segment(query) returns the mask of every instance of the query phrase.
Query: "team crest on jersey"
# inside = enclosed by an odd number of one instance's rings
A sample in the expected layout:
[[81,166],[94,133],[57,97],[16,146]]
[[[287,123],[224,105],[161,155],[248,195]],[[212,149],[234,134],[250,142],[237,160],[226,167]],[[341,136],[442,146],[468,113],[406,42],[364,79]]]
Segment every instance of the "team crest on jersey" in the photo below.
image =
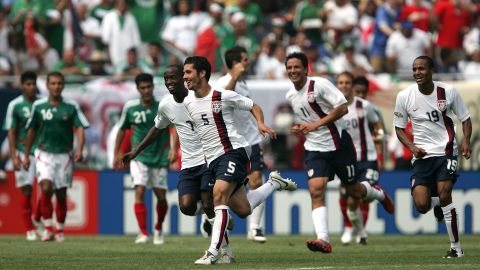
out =
[[65,120],[69,119],[68,118],[68,114],[67,113],[63,113],[62,115],[62,119]]
[[222,111],[222,102],[220,101],[212,101],[212,110],[214,113],[218,113]]
[[315,97],[316,95],[315,91],[311,91],[313,92],[308,92],[307,95],[307,100],[309,103],[313,103],[315,101]]
[[437,105],[439,110],[443,112],[446,110],[447,106],[447,101],[445,100],[437,100]]

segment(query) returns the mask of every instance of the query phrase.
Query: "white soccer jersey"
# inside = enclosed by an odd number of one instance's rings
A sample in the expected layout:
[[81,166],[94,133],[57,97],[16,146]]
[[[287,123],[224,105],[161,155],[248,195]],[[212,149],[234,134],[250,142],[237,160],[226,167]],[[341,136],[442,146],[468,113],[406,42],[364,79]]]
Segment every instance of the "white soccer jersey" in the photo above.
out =
[[434,82],[434,91],[428,96],[421,93],[418,89],[417,84],[413,84],[399,93],[397,97],[395,110],[393,118],[394,127],[405,128],[407,124],[407,118],[411,118],[415,146],[424,149],[427,153],[426,158],[434,156],[458,155],[458,150],[455,135],[455,126],[452,119],[454,113],[462,123],[470,117],[470,114],[457,91],[453,86],[439,82]]
[[377,158],[377,154],[372,136],[369,127],[369,123],[375,123],[380,120],[374,110],[374,108],[370,102],[358,97],[354,97],[353,101],[348,107],[348,113],[343,118],[343,128],[347,130],[351,136],[356,149],[356,155],[357,161],[375,161]]
[[[234,113],[235,119],[240,123],[244,123],[244,126],[238,130],[241,135],[243,135],[249,144],[250,145],[254,145],[260,143],[262,139],[258,129],[258,124],[256,120],[252,114],[249,111],[237,110]],[[250,98],[250,91],[245,80],[238,80],[233,90],[242,96]],[[230,81],[232,77],[228,72],[225,76],[219,78],[213,87],[215,89],[224,89]],[[231,88],[227,90],[232,90]]]
[[[157,115],[155,118],[155,127],[158,129],[162,129],[167,127],[172,123],[175,125],[179,138],[182,155],[181,162],[181,168],[185,169],[204,164],[205,162],[204,154],[202,146],[193,122],[184,103],[179,103],[175,101],[172,95],[165,96],[159,104]],[[194,95],[192,91],[189,91],[189,96]]]
[[237,130],[243,128],[243,123],[235,122],[234,113],[235,110],[241,110],[250,111],[254,105],[251,99],[244,97],[233,91],[222,90],[216,90],[212,88],[209,94],[202,98],[198,98],[193,95],[186,98],[184,102],[194,122],[195,128],[199,134],[208,165],[218,157],[234,149],[248,146],[248,142]]
[[[297,123],[308,123],[316,121],[324,117],[334,108],[346,103],[347,102],[343,94],[329,81],[323,78],[317,77],[308,77],[305,85],[301,90],[296,90],[294,86],[287,92],[286,99],[291,105],[297,118]],[[326,126],[323,126],[312,132],[309,132],[306,136],[306,140],[304,144],[305,149],[309,151],[316,151],[325,152],[338,150],[340,146],[341,126],[341,120],[338,120]]]

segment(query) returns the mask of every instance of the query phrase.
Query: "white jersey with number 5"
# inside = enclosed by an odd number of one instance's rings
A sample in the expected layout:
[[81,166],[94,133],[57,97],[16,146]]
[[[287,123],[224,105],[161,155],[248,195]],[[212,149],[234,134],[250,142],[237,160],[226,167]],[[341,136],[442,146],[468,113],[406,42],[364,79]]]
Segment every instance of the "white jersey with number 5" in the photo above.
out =
[[250,99],[242,96],[235,92],[224,90],[216,90],[212,88],[208,95],[202,98],[198,98],[193,95],[186,98],[184,102],[194,122],[195,127],[199,135],[208,164],[209,164],[218,157],[234,149],[248,146],[248,143],[244,137],[238,133],[238,129],[243,128],[243,123],[235,122],[234,111],[239,110],[251,111],[254,102]]
[[434,82],[434,91],[429,95],[424,95],[418,89],[418,85],[414,84],[400,92],[397,97],[393,121],[394,127],[405,128],[407,124],[407,118],[411,118],[415,146],[423,149],[428,153],[424,158],[435,156],[458,155],[458,150],[455,135],[456,128],[452,119],[454,113],[462,123],[470,117],[470,114],[462,100],[458,92],[453,86],[439,82]]
[[[343,94],[329,81],[323,78],[317,77],[307,77],[307,81],[304,87],[297,91],[294,86],[287,92],[286,99],[291,105],[298,120],[296,124],[314,122],[324,117],[334,108],[346,103],[347,102]],[[306,136],[306,140],[304,144],[305,149],[309,151],[318,151],[322,152],[335,151],[339,149],[342,129],[340,121],[342,120],[338,120],[333,123],[323,126],[312,132],[309,132]]]
[[[184,103],[179,103],[175,101],[172,95],[170,95],[163,98],[159,104],[157,115],[155,118],[155,127],[158,129],[162,129],[167,127],[172,123],[175,125],[179,138],[182,155],[181,162],[181,168],[185,169],[204,164],[205,160],[203,150],[197,133],[195,129],[194,124],[186,108]],[[189,91],[189,96],[194,95],[192,91]]]

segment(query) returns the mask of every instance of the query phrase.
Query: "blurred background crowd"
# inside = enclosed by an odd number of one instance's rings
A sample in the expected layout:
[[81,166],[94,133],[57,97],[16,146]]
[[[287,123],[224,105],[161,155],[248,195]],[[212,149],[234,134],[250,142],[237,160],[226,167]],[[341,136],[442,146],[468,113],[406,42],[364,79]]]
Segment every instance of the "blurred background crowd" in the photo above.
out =
[[[248,79],[279,80],[286,78],[284,59],[290,52],[301,51],[307,55],[309,62],[309,75],[335,78],[335,74],[350,70],[356,77],[387,76],[410,80],[412,60],[419,55],[429,55],[435,59],[435,68],[440,79],[457,80],[473,80],[480,74],[480,0],[267,0],[111,0],[0,0],[0,88],[13,89],[19,85],[18,77],[23,71],[30,70],[44,75],[50,71],[59,71],[66,75],[67,83],[79,83],[106,78],[116,83],[129,81],[141,72],[149,72],[162,81],[163,70],[170,64],[181,63],[189,55],[200,55],[209,59],[214,73],[224,74],[223,52],[237,44],[247,49],[251,63]],[[279,142],[267,147],[266,161],[278,168],[303,169],[302,155],[302,138],[293,138],[288,135],[292,109],[281,103],[275,110],[274,124],[279,132]],[[97,119],[105,111],[104,107],[97,109],[83,106],[87,117],[105,126],[93,125],[86,135],[93,155],[106,152],[107,133],[115,119]],[[106,100],[101,105],[110,104],[106,95],[111,83],[102,82],[95,85],[104,92],[89,94],[91,101]],[[108,167],[108,162],[102,157],[85,162],[83,167],[99,169]],[[405,160],[408,167],[409,152],[393,143],[391,155]],[[116,85],[114,91],[123,93],[124,88]],[[121,110],[121,104],[116,107],[116,114]],[[277,153],[269,156],[269,150]]]

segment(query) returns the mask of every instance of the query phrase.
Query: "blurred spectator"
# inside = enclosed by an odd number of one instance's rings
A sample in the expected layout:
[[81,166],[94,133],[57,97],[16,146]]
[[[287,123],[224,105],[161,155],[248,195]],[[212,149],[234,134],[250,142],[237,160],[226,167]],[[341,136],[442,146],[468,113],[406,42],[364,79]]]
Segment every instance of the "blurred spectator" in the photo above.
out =
[[265,45],[274,43],[276,45],[284,47],[282,48],[287,48],[290,44],[290,37],[284,30],[285,23],[284,19],[279,17],[276,17],[271,20],[271,32],[266,35],[262,40],[262,46],[266,46]]
[[167,20],[166,25],[161,35],[166,49],[177,57],[182,61],[188,56],[192,55],[196,46],[197,32],[197,28],[200,22],[198,16],[192,12],[192,8],[190,2],[187,0],[180,0],[174,4],[174,16],[173,16]]
[[256,65],[256,75],[263,78],[272,79],[277,79],[286,78],[286,70],[284,62],[285,60],[285,48],[281,45],[273,43],[266,44],[267,48],[263,48],[258,58]]
[[460,61],[459,66],[460,70],[463,74],[463,78],[467,80],[479,80],[480,70],[480,16],[477,16],[475,25],[465,36],[463,42],[463,47],[467,56],[466,60]]
[[75,81],[76,82],[80,81],[83,77],[88,74],[88,68],[85,62],[80,60],[76,59],[74,49],[66,49],[63,54],[62,60],[57,61],[53,68],[54,71],[60,71],[65,77],[66,83]]
[[302,52],[303,48],[309,47],[311,44],[312,43],[308,38],[304,32],[297,32],[297,33],[293,39],[293,44],[287,47],[286,51],[286,55],[288,55],[295,52]]
[[25,21],[27,17],[33,17],[37,16],[41,9],[41,5],[43,1],[25,0],[15,0],[11,9],[9,16],[9,23],[13,26],[14,30],[18,31],[22,31],[24,28]]
[[[101,31],[100,24],[97,20],[92,17],[88,15],[88,10],[87,5],[83,4],[78,4],[74,9],[70,9],[64,13],[64,19],[65,25],[72,25],[72,17],[71,12],[75,10],[77,14],[78,22],[82,32],[80,48],[75,48],[80,50],[76,53],[81,59],[85,60],[89,59],[91,52],[101,44]],[[73,33],[72,27],[65,27],[64,38],[64,49],[74,49],[74,38],[75,33]]]
[[[292,152],[292,148],[296,141],[297,137],[291,135],[290,132],[292,125],[294,121],[294,116],[293,111],[290,105],[286,103],[278,105],[274,118],[274,127],[277,133],[277,138],[275,143],[271,144],[272,149],[275,159],[274,163],[274,167],[278,169],[291,169],[291,162],[300,158],[303,158],[303,147],[297,152]],[[300,159],[300,163],[303,164],[303,159]],[[302,166],[299,168],[303,168],[303,165]],[[300,138],[297,140],[301,140]]]
[[[13,69],[8,60],[8,58],[0,54],[0,76],[6,76],[13,75]],[[6,87],[7,85],[7,83],[4,79],[0,80],[0,89]]]
[[[218,40],[221,41],[225,40],[227,36],[232,35],[232,30],[230,26],[224,21],[223,16],[223,10],[224,10],[223,6],[217,3],[212,3],[209,7],[209,13],[213,21],[213,29]],[[215,66],[215,70],[221,71],[223,67],[223,56],[227,48],[224,43],[225,42],[220,42],[219,47],[215,51],[215,63],[210,63]]]
[[311,43],[306,48],[302,48],[302,50],[306,56],[308,61],[308,66],[307,68],[309,76],[326,76],[330,75],[334,73],[334,71],[329,58],[324,57],[320,57],[317,44]]
[[436,59],[440,65],[438,71],[441,73],[447,73],[458,72],[457,65],[458,61],[465,57],[463,50],[463,37],[470,29],[471,21],[471,17],[468,11],[463,10],[459,0],[439,0],[434,3],[435,24],[438,34],[435,44],[438,50]]
[[327,34],[324,40],[327,41],[331,50],[336,51],[338,45],[339,45],[346,40],[358,40],[358,32],[354,31],[358,23],[358,11],[349,0],[330,0],[325,3],[322,13],[325,18],[325,23],[323,27]]
[[242,12],[245,16],[246,23],[249,31],[254,31],[256,27],[263,25],[263,21],[264,15],[258,4],[252,1],[248,0],[237,0],[235,4],[231,5],[226,8],[226,13],[233,15],[238,12]]
[[341,73],[345,71],[351,72],[355,76],[364,76],[368,73],[373,73],[373,68],[368,61],[367,57],[360,53],[355,52],[354,46],[352,42],[347,41],[339,47],[344,51],[339,54],[333,58],[332,63],[333,68],[335,73],[337,74]]
[[139,46],[141,42],[137,24],[135,19],[128,10],[126,0],[116,0],[115,9],[106,14],[102,22],[101,29],[102,27],[102,40],[104,44],[108,46],[108,50],[111,63],[115,66],[119,64],[124,59],[128,49]]
[[421,0],[412,0],[410,4],[407,4],[402,7],[399,17],[399,22],[408,21],[412,22],[415,28],[428,32],[430,29],[430,12],[431,6],[427,1]]
[[95,50],[97,51],[93,51],[88,62],[88,74],[92,76],[105,76],[109,75],[109,73],[105,67],[106,59],[103,52],[101,51]]
[[298,3],[295,11],[295,15],[293,23],[295,28],[299,31],[303,31],[310,40],[315,43],[320,44],[322,41],[321,31],[322,21],[320,18],[321,12],[323,8],[323,1],[317,0],[303,0]]
[[388,38],[394,31],[394,24],[398,17],[400,5],[400,0],[385,0],[384,4],[378,7],[376,11],[374,33],[372,45],[370,51],[370,62],[376,72],[386,72],[386,47]]
[[421,55],[426,55],[431,56],[431,42],[428,34],[422,30],[414,28],[413,23],[409,21],[405,21],[401,23],[400,30],[395,31],[389,38],[387,43],[386,52],[389,65],[389,69],[390,73],[396,73],[405,78],[410,78],[411,76],[412,64],[415,58]]
[[6,55],[8,51],[8,31],[9,33],[8,23],[4,12],[0,10],[0,55]]
[[[412,155],[411,151],[400,142],[397,137],[395,130],[393,130],[388,137],[387,149],[394,164],[394,170],[408,170],[412,167],[411,163]],[[412,125],[409,119],[406,126],[405,131],[408,137],[413,141]]]
[[100,24],[102,23],[103,19],[109,11],[111,11],[114,7],[114,3],[113,5],[114,0],[101,0],[101,2],[97,5],[92,8],[90,12],[90,16],[96,19],[97,19]]
[[253,62],[257,59],[259,51],[259,43],[250,31],[248,31],[245,14],[241,12],[235,12],[231,17],[231,22],[233,29],[233,33],[226,37],[224,41],[225,46],[228,48],[235,46],[240,46],[246,48],[248,56]]
[[51,48],[55,49],[58,55],[62,55],[64,38],[63,36],[64,32],[63,18],[63,14],[66,6],[66,0],[57,0],[53,1],[37,1],[43,3],[40,5],[41,9],[37,16],[40,23],[43,28],[44,37],[48,43]]
[[170,64],[175,64],[173,63],[169,63],[167,56],[163,54],[162,49],[159,43],[155,42],[151,42],[148,46],[147,57],[146,55],[145,61],[153,76],[163,76],[166,67]]
[[361,0],[358,7],[360,15],[358,26],[360,33],[359,45],[355,47],[357,47],[358,51],[362,52],[367,53],[371,45],[373,38],[373,33],[375,26],[375,17],[377,6],[375,0]]
[[130,0],[130,10],[132,14],[135,18],[137,22],[139,29],[140,35],[142,42],[146,43],[155,42],[160,42],[160,31],[162,26],[163,16],[163,0]]
[[139,58],[136,48],[130,48],[127,52],[126,60],[122,60],[115,68],[115,74],[118,78],[122,80],[126,80],[135,76],[143,72],[147,73],[151,73],[150,69],[147,62],[143,59]]

